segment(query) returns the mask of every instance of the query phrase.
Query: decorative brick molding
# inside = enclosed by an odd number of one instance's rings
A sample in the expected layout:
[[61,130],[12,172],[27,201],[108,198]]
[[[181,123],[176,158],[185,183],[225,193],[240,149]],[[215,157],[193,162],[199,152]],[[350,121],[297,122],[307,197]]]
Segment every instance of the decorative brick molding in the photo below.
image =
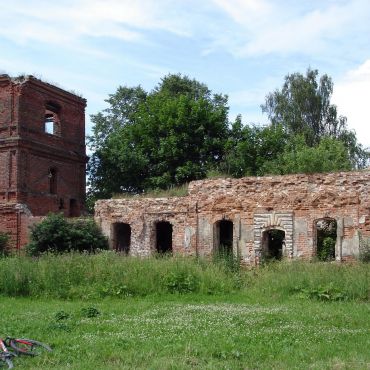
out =
[[293,212],[271,212],[273,213],[255,214],[254,217],[254,245],[255,251],[257,255],[261,255],[262,251],[262,236],[263,232],[273,229],[277,229],[281,230],[285,232],[285,251],[283,251],[285,257],[291,258],[293,255]]

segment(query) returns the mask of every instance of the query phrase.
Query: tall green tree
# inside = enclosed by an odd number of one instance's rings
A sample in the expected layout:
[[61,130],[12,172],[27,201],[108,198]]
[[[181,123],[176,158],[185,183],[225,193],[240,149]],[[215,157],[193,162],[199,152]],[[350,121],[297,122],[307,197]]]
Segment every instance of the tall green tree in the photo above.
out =
[[117,192],[139,193],[148,189],[169,187],[205,177],[208,169],[221,160],[229,131],[227,118],[228,108],[226,95],[212,94],[206,85],[182,75],[168,75],[162,79],[158,86],[148,94],[139,87],[135,88],[120,87],[108,100],[109,108],[91,118],[94,126],[93,134],[89,140],[90,146],[94,151],[88,168],[90,192],[99,197],[108,197]]
[[308,147],[314,147],[318,145],[323,138],[330,138],[338,140],[342,142],[346,148],[353,168],[363,168],[366,164],[369,155],[357,141],[355,133],[347,128],[347,118],[337,114],[337,107],[330,102],[333,91],[333,83],[331,78],[325,74],[320,77],[318,71],[309,68],[305,75],[298,73],[288,74],[281,89],[278,89],[266,96],[265,102],[261,107],[263,112],[268,114],[272,126],[281,125],[289,136],[293,138],[297,135],[301,135]]
[[336,106],[330,103],[333,87],[332,79],[326,75],[320,77],[317,70],[308,69],[305,75],[297,73],[287,75],[282,88],[268,94],[261,110],[269,115],[270,124],[266,126],[259,126],[243,125],[239,116],[232,125],[229,139],[227,143],[224,160],[220,167],[223,171],[233,176],[295,173],[304,172],[325,172],[364,168],[368,162],[369,154],[357,141],[356,134],[347,128],[347,119],[343,116],[338,116]]
[[266,96],[265,104],[261,106],[263,112],[267,113],[272,125],[282,124],[289,135],[303,134],[307,145],[313,146],[319,143],[322,137],[327,136],[338,138],[343,131],[346,130],[346,118],[338,115],[336,106],[330,103],[330,101],[333,91],[333,83],[330,77],[325,74],[320,77],[317,70],[308,69],[305,76],[299,73],[288,74],[281,89],[278,89]]

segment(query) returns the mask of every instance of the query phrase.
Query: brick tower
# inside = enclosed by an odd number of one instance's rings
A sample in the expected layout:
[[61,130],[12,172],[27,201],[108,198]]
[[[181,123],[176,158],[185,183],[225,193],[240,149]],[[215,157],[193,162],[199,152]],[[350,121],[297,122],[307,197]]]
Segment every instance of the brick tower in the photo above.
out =
[[86,164],[84,112],[87,100],[31,76],[11,78],[7,75],[0,75],[0,230],[10,232],[17,247],[21,247],[27,240],[28,226],[35,217],[45,215],[50,212],[62,212],[67,216],[79,216],[83,209],[85,194],[85,168]]

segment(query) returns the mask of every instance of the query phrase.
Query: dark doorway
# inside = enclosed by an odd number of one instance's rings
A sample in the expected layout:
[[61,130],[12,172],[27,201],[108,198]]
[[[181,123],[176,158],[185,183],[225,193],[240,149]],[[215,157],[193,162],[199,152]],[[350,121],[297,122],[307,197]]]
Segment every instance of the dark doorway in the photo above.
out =
[[316,221],[315,225],[316,237],[316,244],[317,258],[322,261],[330,261],[335,259],[335,248],[337,237],[337,223],[335,219],[329,218],[324,218]]
[[117,252],[122,252],[126,254],[128,254],[130,250],[131,236],[131,228],[129,224],[125,223],[118,223],[114,224],[114,237],[115,243],[114,247]]
[[263,232],[262,237],[262,243],[263,257],[267,260],[275,259],[279,260],[283,257],[285,246],[285,233],[283,230],[275,229],[270,229]]
[[215,247],[215,251],[222,253],[232,254],[233,250],[233,222],[228,220],[220,220],[222,221],[218,221],[215,225],[215,241],[214,245]]
[[79,215],[79,210],[78,203],[76,199],[70,199],[69,214],[70,217],[78,217]]
[[156,249],[158,253],[171,253],[172,251],[172,226],[169,222],[163,221],[156,223]]
[[49,190],[50,194],[57,194],[57,185],[58,181],[57,176],[58,175],[57,170],[56,168],[50,168],[49,171],[48,175],[49,181]]

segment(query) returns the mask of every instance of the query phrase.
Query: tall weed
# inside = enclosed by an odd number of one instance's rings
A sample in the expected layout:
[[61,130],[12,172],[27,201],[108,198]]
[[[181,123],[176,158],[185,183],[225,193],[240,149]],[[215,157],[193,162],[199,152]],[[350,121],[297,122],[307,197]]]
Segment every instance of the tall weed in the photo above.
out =
[[74,298],[85,298],[120,297],[195,293],[199,294],[224,295],[238,291],[248,300],[257,302],[268,299],[282,300],[291,297],[325,300],[370,300],[370,278],[369,265],[364,263],[344,264],[316,262],[274,262],[252,269],[236,268],[235,261],[216,261],[190,257],[137,258],[118,255],[110,250],[95,255],[72,253],[59,255],[47,254],[37,257],[16,256],[0,258],[0,294],[8,296],[44,296],[69,299]]
[[46,254],[36,258],[18,256],[0,259],[0,294],[11,296],[47,296],[63,298],[96,298],[108,296],[145,296],[151,294],[185,293],[218,294],[230,293],[238,289],[237,278],[234,274],[211,262],[199,261],[194,258],[177,257],[153,258],[138,258],[121,256],[109,251],[93,255],[74,253],[69,253],[61,255]]

